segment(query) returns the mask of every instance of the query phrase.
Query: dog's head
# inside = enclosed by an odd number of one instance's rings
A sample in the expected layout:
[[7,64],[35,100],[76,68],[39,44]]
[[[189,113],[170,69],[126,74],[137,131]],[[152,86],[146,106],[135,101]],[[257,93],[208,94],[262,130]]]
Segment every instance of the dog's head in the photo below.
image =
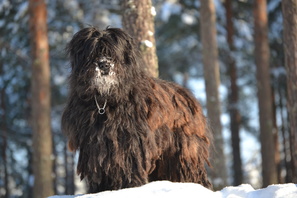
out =
[[100,31],[92,26],[81,30],[74,35],[66,48],[70,59],[72,70],[70,78],[72,87],[82,94],[95,94],[96,92],[102,95],[111,94],[114,89],[117,89],[125,84],[125,81],[130,80],[135,72],[139,70],[139,52],[135,46],[133,39],[126,33],[122,30],[117,28],[110,28]]

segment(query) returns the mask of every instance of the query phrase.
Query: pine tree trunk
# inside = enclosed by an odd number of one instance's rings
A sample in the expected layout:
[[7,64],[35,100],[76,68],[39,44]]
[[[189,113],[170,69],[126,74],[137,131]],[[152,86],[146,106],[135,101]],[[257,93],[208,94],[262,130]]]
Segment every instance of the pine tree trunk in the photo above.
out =
[[273,86],[272,88],[272,92],[271,99],[272,103],[273,121],[273,135],[274,143],[275,149],[274,147],[275,153],[275,162],[277,174],[277,183],[281,183],[282,178],[281,177],[281,158],[280,153],[279,138],[277,122],[277,108],[275,98],[275,90]]
[[214,142],[215,150],[212,156],[211,162],[213,166],[210,175],[213,181],[218,181],[217,183],[213,182],[214,188],[218,188],[222,187],[226,185],[227,174],[226,173],[227,171],[225,163],[224,148],[224,143],[222,135],[222,129],[220,117],[221,113],[221,109],[219,93],[218,91],[220,83],[220,79],[218,57],[218,52],[216,36],[216,17],[215,8],[214,4],[212,0],[201,0],[201,6],[200,10],[201,16],[201,34],[203,49],[202,48],[204,71],[205,85],[206,89],[207,101],[207,115],[210,122],[211,127],[213,130]]
[[32,70],[31,85],[32,97],[31,101],[32,113],[33,141],[33,165],[34,183],[33,192],[34,198],[42,198],[47,197],[53,194],[52,162],[52,147],[51,124],[50,115],[51,111],[50,104],[50,75],[49,54],[49,50],[47,34],[47,12],[44,0],[30,0],[29,3],[30,20],[29,18],[31,39],[32,55]]
[[155,77],[159,76],[158,75],[158,61],[156,53],[156,46],[154,34],[155,33],[154,22],[154,9],[152,6],[151,0],[141,0],[136,1],[126,0],[122,0],[122,8],[123,12],[122,21],[124,29],[135,39],[137,43],[142,54],[146,69]]
[[292,182],[297,183],[297,4],[296,0],[287,0],[282,2],[283,17],[284,29],[284,39],[285,59],[285,63],[287,74],[287,85],[288,97],[287,106],[289,117],[290,142],[291,157],[292,177],[293,175]]
[[284,183],[290,183],[288,182],[292,181],[291,168],[289,164],[288,156],[289,156],[288,150],[286,145],[289,145],[287,136],[288,130],[285,113],[285,109],[288,110],[285,108],[285,104],[284,99],[285,98],[287,94],[282,92],[287,92],[279,87],[281,86],[278,87],[279,101],[279,105],[278,103],[280,113],[281,125],[281,135],[283,148],[282,149],[284,157],[283,155],[286,173],[284,180],[283,178]]
[[273,136],[273,117],[271,95],[270,75],[269,60],[269,56],[270,56],[267,32],[268,27],[267,20],[266,4],[266,0],[255,0],[254,14],[255,30],[254,36],[255,48],[255,59],[257,70],[257,76],[258,98],[259,115],[260,123],[260,139],[261,145],[262,165],[263,187],[265,187],[271,184],[277,183],[277,178],[275,160],[274,162],[275,150]]
[[230,79],[229,96],[229,112],[230,118],[231,140],[232,144],[233,166],[233,185],[238,185],[242,184],[243,180],[242,163],[241,158],[240,145],[240,141],[239,130],[240,126],[241,118],[238,107],[238,96],[237,75],[237,70],[235,61],[232,55],[234,51],[233,37],[234,33],[234,29],[232,19],[233,19],[232,0],[225,0],[226,18],[227,40],[229,46],[228,69],[228,74]]
[[[1,85],[3,86],[1,90],[0,91],[0,98],[1,96],[0,102],[0,106],[2,113],[1,112],[2,116],[1,117],[2,121],[0,122],[1,126],[0,130],[3,132],[1,133],[2,139],[1,137],[2,141],[3,142],[1,146],[2,153],[1,153],[3,161],[1,166],[3,165],[4,172],[3,176],[5,177],[3,179],[4,183],[5,193],[3,197],[5,198],[9,198],[10,196],[9,181],[8,176],[9,178],[7,164],[8,166],[7,159],[7,130],[6,107],[5,103],[6,97],[5,99],[6,93],[5,84]],[[3,65],[1,62],[0,65],[0,76],[4,76]]]
[[27,171],[28,173],[27,182],[28,180],[27,184],[26,193],[24,197],[33,197],[33,187],[34,185],[32,180],[33,174],[33,157],[32,150],[31,148],[27,148],[27,158],[28,162]]

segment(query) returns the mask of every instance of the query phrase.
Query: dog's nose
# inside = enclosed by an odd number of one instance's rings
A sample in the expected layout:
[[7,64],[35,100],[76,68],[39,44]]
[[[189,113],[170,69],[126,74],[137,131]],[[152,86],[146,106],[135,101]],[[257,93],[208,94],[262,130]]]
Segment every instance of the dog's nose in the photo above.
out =
[[112,66],[111,65],[106,63],[107,62],[100,62],[99,65],[99,69],[105,71],[110,70],[108,69]]

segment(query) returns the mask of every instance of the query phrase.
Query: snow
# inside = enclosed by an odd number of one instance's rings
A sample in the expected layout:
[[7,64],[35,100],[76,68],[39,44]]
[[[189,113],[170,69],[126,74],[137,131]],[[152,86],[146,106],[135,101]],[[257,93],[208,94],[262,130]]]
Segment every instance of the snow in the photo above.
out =
[[198,184],[190,183],[175,183],[167,181],[156,181],[158,182],[153,182],[140,187],[131,188],[114,191],[106,191],[99,193],[94,194],[59,196],[52,196],[48,198],[116,198],[120,197],[123,198],[127,197],[132,198],[164,198],[168,197],[173,198],[178,198],[185,197],[190,198],[194,197],[205,198],[297,198],[297,184],[283,184],[271,185],[266,188],[255,190],[251,185],[247,184],[243,184],[235,187],[233,186],[223,188],[221,191],[212,191]]

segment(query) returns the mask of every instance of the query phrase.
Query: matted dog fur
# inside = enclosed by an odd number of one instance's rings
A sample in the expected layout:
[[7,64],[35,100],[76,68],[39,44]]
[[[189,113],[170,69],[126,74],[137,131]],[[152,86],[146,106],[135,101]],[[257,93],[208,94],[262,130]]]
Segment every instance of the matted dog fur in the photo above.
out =
[[90,188],[90,192],[95,192],[140,186],[151,181],[162,180],[169,180],[175,182],[192,182],[201,184],[206,187],[211,188],[204,165],[209,163],[209,146],[211,142],[211,135],[200,105],[189,91],[174,83],[154,78],[145,72],[143,63],[140,54],[132,38],[122,30],[117,28],[108,28],[101,31],[93,27],[89,27],[81,30],[75,34],[67,47],[72,69],[69,79],[70,83],[70,91],[68,101],[62,117],[62,129],[68,138],[68,146],[71,151],[79,150],[79,158],[77,168],[77,172],[83,180],[85,177]]

